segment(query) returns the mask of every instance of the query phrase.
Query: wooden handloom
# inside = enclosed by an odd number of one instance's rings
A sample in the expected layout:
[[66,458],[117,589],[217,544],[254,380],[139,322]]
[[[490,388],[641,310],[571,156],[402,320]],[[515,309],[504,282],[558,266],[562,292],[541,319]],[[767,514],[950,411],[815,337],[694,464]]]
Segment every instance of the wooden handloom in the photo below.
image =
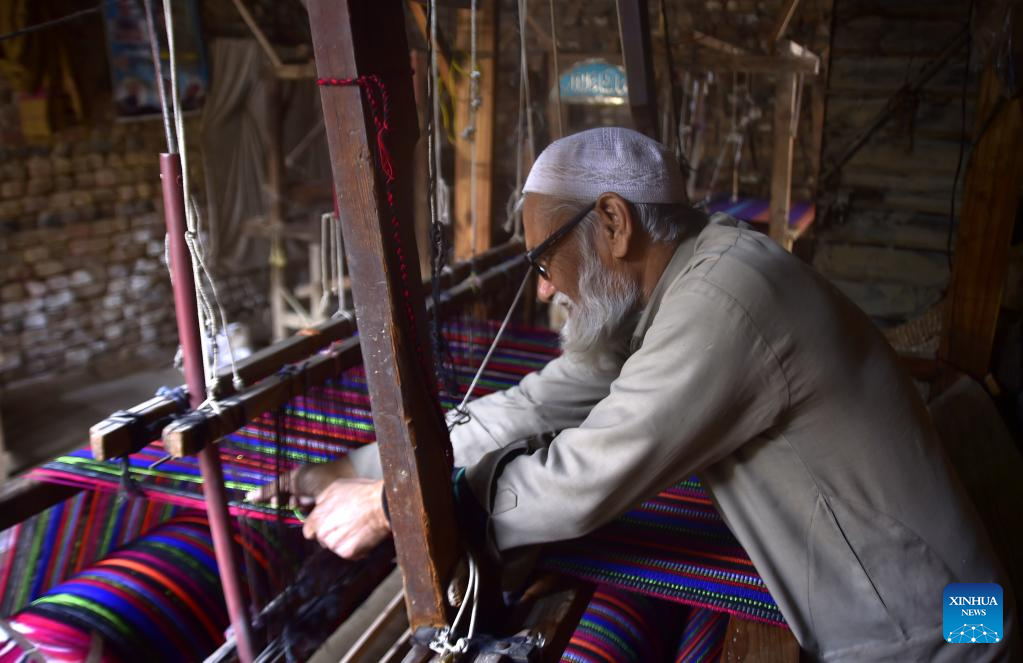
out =
[[[309,0],[308,6],[314,41],[317,73],[321,78],[351,80],[354,85],[323,88],[322,95],[335,187],[345,226],[360,337],[353,340],[354,324],[347,320],[330,320],[257,354],[240,364],[239,371],[248,387],[238,391],[229,379],[218,381],[213,395],[221,407],[162,427],[167,418],[182,411],[182,404],[170,398],[155,398],[132,409],[132,416],[111,418],[94,427],[91,439],[96,458],[114,459],[133,452],[159,434],[173,454],[202,454],[219,438],[245,424],[247,415],[276,407],[291,395],[290,378],[274,375],[282,366],[305,359],[334,343],[329,351],[311,358],[302,368],[304,380],[312,384],[356,362],[360,352],[366,365],[384,469],[398,559],[405,575],[405,599],[411,628],[445,625],[451,615],[444,592],[460,550],[456,537],[449,482],[428,479],[447,476],[444,427],[429,396],[434,382],[425,329],[427,308],[418,279],[418,255],[410,226],[392,223],[392,216],[409,219],[411,150],[416,134],[407,54],[400,3],[380,3],[371,11],[360,4],[329,0]],[[470,267],[456,268],[446,280],[451,287],[441,307],[459,307],[477,296],[506,287],[511,263],[504,260],[520,248],[512,243],[477,257],[472,269],[482,271],[466,282]],[[541,600],[532,625],[546,639],[545,660],[557,655],[588,597],[586,588],[569,586]],[[760,660],[796,660],[798,649],[788,633],[736,619],[730,625],[725,660],[754,660],[749,654],[772,652]],[[380,118],[370,103],[372,97],[357,84],[370,76],[380,76],[390,96],[391,117],[385,117],[393,180],[379,170]],[[45,487],[24,480],[11,490],[28,510],[9,516],[16,519],[67,496],[69,489]],[[180,329],[190,362],[198,361],[197,339],[187,343],[187,291],[179,300]],[[236,613],[235,634],[241,661],[254,659],[254,644]],[[189,372],[188,394],[193,408],[203,399],[204,388],[194,363]],[[171,163],[164,180],[167,199],[181,198]],[[406,660],[431,660],[434,652],[414,647]],[[213,471],[208,487],[215,498],[219,487]],[[652,108],[650,101],[631,104],[640,113]],[[176,272],[175,286],[184,278],[187,268]],[[229,593],[238,579],[223,584]],[[169,217],[181,211],[169,205]]]

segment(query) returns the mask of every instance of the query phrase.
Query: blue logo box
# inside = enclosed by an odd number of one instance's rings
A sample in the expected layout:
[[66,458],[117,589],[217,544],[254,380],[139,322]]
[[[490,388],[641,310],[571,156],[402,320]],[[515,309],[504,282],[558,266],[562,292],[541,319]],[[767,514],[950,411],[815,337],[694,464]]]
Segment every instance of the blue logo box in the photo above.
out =
[[999,584],[992,583],[951,583],[946,586],[943,593],[943,637],[947,643],[984,644],[1000,642],[1003,635],[1003,591]]

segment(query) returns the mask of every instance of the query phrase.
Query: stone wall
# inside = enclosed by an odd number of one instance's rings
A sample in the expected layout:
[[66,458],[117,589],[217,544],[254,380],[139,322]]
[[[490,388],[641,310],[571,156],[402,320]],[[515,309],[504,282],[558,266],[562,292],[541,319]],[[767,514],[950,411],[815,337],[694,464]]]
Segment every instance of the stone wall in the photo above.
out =
[[[165,147],[161,122],[149,120],[126,123],[116,122],[65,131],[44,142],[6,141],[0,150],[0,387],[28,378],[45,378],[102,366],[107,374],[124,372],[157,362],[168,365],[177,343],[172,295],[164,258],[164,226],[160,196],[158,155]],[[265,288],[243,274],[219,283],[231,319],[265,306]],[[193,166],[193,178],[201,185],[201,174]]]

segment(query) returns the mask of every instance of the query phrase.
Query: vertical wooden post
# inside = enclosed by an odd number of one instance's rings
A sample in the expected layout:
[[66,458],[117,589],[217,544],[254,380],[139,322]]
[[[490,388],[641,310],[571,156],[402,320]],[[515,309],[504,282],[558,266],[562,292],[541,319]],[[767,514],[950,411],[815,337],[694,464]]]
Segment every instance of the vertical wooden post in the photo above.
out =
[[[456,99],[455,145],[454,240],[454,255],[456,260],[466,260],[489,249],[492,243],[492,211],[493,147],[494,134],[497,66],[496,58],[497,0],[482,0],[478,6],[477,33],[477,66],[480,73],[479,86],[480,104],[474,115],[471,109],[472,86],[469,76],[464,76],[459,84]],[[460,11],[458,24],[459,36],[469,40],[471,14],[467,11]],[[471,135],[463,135],[463,131],[474,123],[475,129]],[[473,210],[476,217],[475,244],[473,236]],[[471,184],[475,172],[475,193]],[[462,44],[468,50],[468,41]],[[475,169],[472,162],[475,151]]]
[[446,457],[447,431],[433,395],[436,387],[426,334],[426,317],[411,215],[412,153],[418,132],[401,0],[307,0],[318,76],[325,78],[381,77],[390,96],[389,132],[386,141],[394,171],[394,191],[398,215],[392,219],[377,149],[378,134],[367,98],[358,86],[320,88],[337,200],[341,214],[349,271],[397,555],[404,579],[407,606],[411,627],[438,626],[446,622],[445,586],[459,552],[451,492],[450,467]]
[[653,71],[648,5],[647,0],[617,0],[620,35],[627,78],[629,103],[636,130],[654,138],[658,138],[658,132],[656,88]]
[[773,157],[769,223],[769,235],[787,250],[791,250],[792,244],[788,228],[791,203],[792,175],[795,132],[794,126],[798,116],[798,87],[800,83],[798,75],[794,73],[779,73],[775,92]]
[[986,129],[972,153],[966,173],[951,282],[946,299],[945,319],[939,357],[981,382],[988,373],[1008,263],[1008,248],[1018,208],[1020,188],[1023,183],[1023,114],[1018,98],[999,103],[1001,85],[993,68],[988,67],[982,79],[976,114],[976,131]]
[[811,177],[811,187],[808,200],[815,201],[820,190],[820,179],[822,160],[824,131],[827,103],[827,85],[829,79],[832,17],[834,0],[820,0],[817,5],[815,19],[817,26],[814,44],[820,63],[820,72],[807,85],[810,93],[811,125],[809,140],[809,170]]

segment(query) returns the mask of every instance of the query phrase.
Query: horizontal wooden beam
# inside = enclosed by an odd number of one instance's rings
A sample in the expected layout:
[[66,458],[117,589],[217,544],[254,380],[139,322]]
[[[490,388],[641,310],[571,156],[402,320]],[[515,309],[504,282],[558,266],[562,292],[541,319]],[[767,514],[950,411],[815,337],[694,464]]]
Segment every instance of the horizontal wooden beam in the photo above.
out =
[[275,66],[274,71],[276,77],[283,80],[309,80],[316,77],[315,64],[311,62],[301,63],[290,64],[286,63]]
[[50,507],[62,502],[79,492],[79,488],[38,481],[24,476],[9,478],[0,485],[0,532],[18,524]]
[[[206,409],[195,411],[170,423],[163,431],[163,441],[167,452],[176,457],[196,454],[208,445],[240,429],[262,413],[284,405],[298,393],[295,385],[318,386],[347,369],[361,364],[362,356],[358,337],[339,343],[336,347],[310,359],[292,373],[275,375],[240,393],[218,401],[216,411]],[[524,271],[525,263],[518,256],[489,269],[474,279],[470,279],[445,292],[441,299],[441,315],[462,308],[476,299],[479,294],[512,287]]]
[[727,72],[761,73],[766,74],[784,74],[791,73],[815,76],[820,72],[820,58],[804,47],[790,40],[779,42],[776,55],[752,54],[738,47],[700,33],[694,33],[691,37],[691,42],[704,48],[687,52],[684,58],[684,65],[691,68]]
[[[136,452],[160,436],[158,431],[164,427],[159,420],[184,412],[187,408],[170,397],[156,397],[130,409],[131,416],[111,416],[90,428],[90,443],[93,455],[98,460],[108,460]],[[351,336],[355,331],[355,324],[349,319],[339,318],[325,321],[254,353],[238,363],[238,371],[244,382],[251,385],[275,373],[284,366],[303,360],[335,342]],[[488,269],[524,250],[521,241],[513,240],[497,246],[478,257],[475,264],[478,270]],[[471,273],[471,263],[466,262],[456,264],[443,272],[440,279],[442,288],[448,289],[466,279]],[[232,383],[230,369],[224,369],[219,376],[218,398],[226,398],[238,393]]]
[[318,386],[340,373],[361,363],[362,357],[358,338],[350,338],[337,344],[337,346],[309,360],[293,373],[282,373],[265,379],[250,389],[225,399],[218,400],[216,412],[209,410],[197,410],[173,421],[162,432],[164,446],[168,453],[175,457],[195,455],[211,443],[244,427],[253,418],[283,405],[301,391],[296,385]]

